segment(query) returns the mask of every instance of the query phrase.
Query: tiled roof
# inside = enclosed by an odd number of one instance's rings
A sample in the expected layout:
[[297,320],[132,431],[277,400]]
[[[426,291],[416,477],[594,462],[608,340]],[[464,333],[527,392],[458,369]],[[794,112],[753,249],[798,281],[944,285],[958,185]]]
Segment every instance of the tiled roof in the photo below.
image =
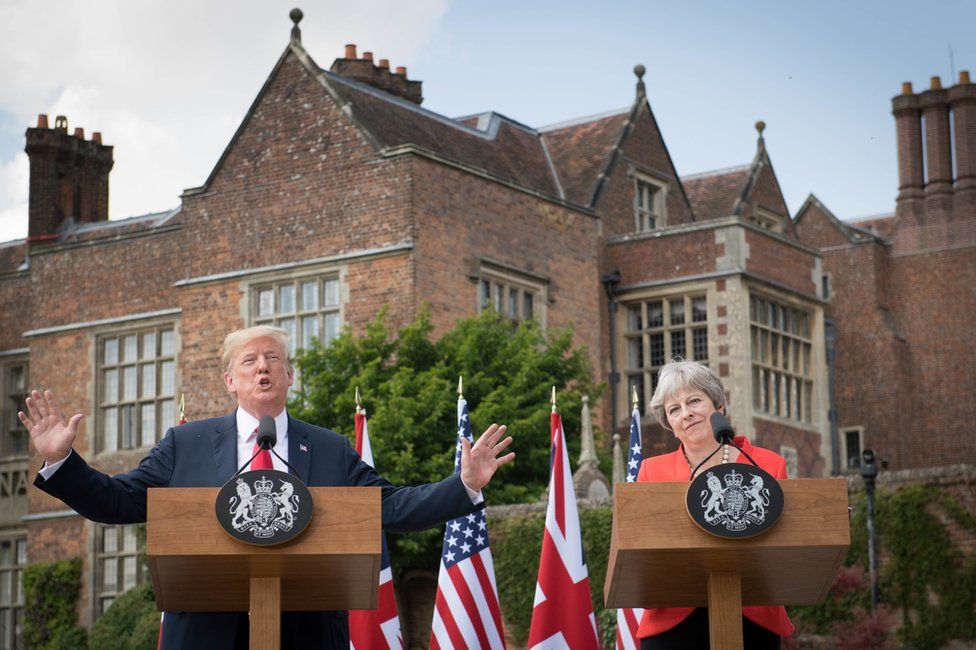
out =
[[848,226],[862,230],[881,238],[890,240],[893,236],[896,224],[894,213],[860,218],[847,222]]
[[601,173],[606,167],[618,143],[630,113],[628,109],[614,113],[540,129],[553,162],[557,169],[567,199],[582,205],[590,205]]
[[699,220],[713,219],[731,215],[736,201],[741,195],[751,170],[751,164],[738,167],[730,168],[681,177],[681,180],[695,216]]
[[64,229],[57,243],[65,243],[85,241],[107,237],[123,235],[149,230],[165,224],[178,212],[179,208],[120,219],[72,225]]
[[[490,119],[481,121],[480,116],[472,116],[456,121],[424,109],[410,102],[371,87],[322,70],[323,77],[342,102],[348,104],[354,120],[386,150],[412,145],[448,160],[481,170],[491,175],[526,188],[554,196],[560,196],[558,183],[540,140],[537,131],[496,114],[490,114]],[[486,130],[477,129],[478,125],[487,120]]]
[[0,244],[0,273],[7,273],[16,271],[24,264],[27,250],[26,239],[19,239],[6,242]]

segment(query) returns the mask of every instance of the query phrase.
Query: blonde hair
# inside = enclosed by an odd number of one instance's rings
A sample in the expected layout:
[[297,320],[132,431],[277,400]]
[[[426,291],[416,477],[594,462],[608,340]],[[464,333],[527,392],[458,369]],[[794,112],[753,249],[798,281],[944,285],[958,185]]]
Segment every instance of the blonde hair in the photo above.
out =
[[255,339],[263,337],[270,338],[279,343],[284,351],[284,357],[287,368],[291,369],[289,348],[290,336],[286,330],[278,327],[262,325],[242,329],[229,333],[224,340],[221,358],[222,367],[225,372],[229,372],[232,363],[242,348]]
[[649,405],[654,416],[665,429],[672,431],[664,411],[664,403],[680,391],[684,389],[695,389],[704,392],[711,400],[716,410],[722,409],[726,403],[724,387],[719,377],[713,369],[698,362],[692,361],[686,361],[677,356],[659,370],[657,386]]

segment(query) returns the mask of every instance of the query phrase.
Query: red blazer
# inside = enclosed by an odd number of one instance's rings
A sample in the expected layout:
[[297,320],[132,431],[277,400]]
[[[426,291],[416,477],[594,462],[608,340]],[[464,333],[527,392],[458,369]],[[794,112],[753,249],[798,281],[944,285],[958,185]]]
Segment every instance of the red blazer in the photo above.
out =
[[[683,448],[679,447],[678,451],[644,459],[637,478],[637,482],[649,482],[690,481],[691,470],[684,455]],[[646,609],[640,623],[637,636],[641,638],[660,634],[674,627],[690,615],[694,608],[686,607]],[[794,631],[794,627],[790,621],[783,606],[749,606],[742,608],[743,616],[757,624],[781,636],[790,636]],[[761,468],[777,479],[787,479],[786,464],[784,458],[772,451],[751,445],[747,438],[739,436],[733,441],[751,456]],[[740,455],[739,462],[748,463],[747,459]]]

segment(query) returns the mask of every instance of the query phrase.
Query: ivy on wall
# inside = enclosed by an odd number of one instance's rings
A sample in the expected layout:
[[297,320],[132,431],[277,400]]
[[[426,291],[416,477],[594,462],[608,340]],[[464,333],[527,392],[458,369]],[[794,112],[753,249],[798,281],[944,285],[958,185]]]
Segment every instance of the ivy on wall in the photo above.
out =
[[25,604],[23,630],[24,646],[38,650],[73,650],[87,646],[86,630],[78,625],[76,609],[81,589],[81,558],[72,558],[51,563],[39,563],[28,565],[23,572],[23,584]]

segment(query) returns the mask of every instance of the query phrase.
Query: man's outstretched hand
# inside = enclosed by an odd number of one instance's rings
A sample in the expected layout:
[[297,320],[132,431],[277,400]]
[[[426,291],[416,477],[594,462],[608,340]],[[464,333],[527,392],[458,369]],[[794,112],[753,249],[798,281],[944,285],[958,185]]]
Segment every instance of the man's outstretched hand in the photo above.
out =
[[25,399],[29,415],[19,411],[18,417],[28,430],[35,447],[49,465],[59,462],[68,456],[77,434],[77,426],[84,416],[80,413],[74,415],[66,423],[56,396],[52,391],[46,390],[43,395],[36,389]]
[[514,459],[515,453],[511,452],[503,456],[498,455],[512,443],[512,437],[502,438],[508,428],[504,425],[492,424],[472,446],[464,437],[461,441],[462,446],[461,455],[461,479],[465,486],[476,492],[480,492],[488,483],[498,468]]

